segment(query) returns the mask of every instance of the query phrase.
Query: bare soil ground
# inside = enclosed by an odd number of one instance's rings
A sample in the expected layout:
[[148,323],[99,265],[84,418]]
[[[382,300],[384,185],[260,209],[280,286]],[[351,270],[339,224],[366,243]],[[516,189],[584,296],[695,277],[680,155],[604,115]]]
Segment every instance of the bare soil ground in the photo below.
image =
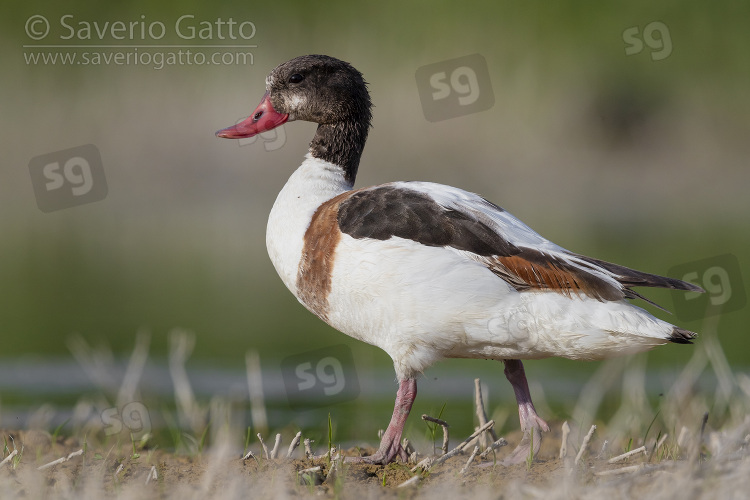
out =
[[[560,458],[563,422],[550,422],[551,432],[545,433],[539,453],[526,463],[506,467],[499,464],[521,440],[520,430],[503,436],[509,444],[483,459],[476,457],[469,463],[470,444],[463,453],[425,470],[401,462],[383,466],[352,464],[306,455],[302,445],[288,458],[269,459],[258,441],[244,443],[255,454],[248,459],[236,437],[244,434],[241,423],[233,424],[231,404],[211,403],[209,410],[192,400],[180,421],[194,422],[190,431],[169,427],[178,452],[161,449],[149,438],[139,441],[125,432],[108,436],[102,417],[91,402],[86,403],[88,417],[70,425],[72,437],[54,436],[43,430],[0,430],[0,498],[69,498],[79,500],[114,498],[128,500],[234,498],[409,498],[546,498],[675,498],[684,499],[750,498],[750,375],[731,371],[718,343],[706,337],[656,410],[649,403],[645,388],[645,365],[604,364],[583,388],[577,406],[569,413],[571,421],[566,458]],[[623,389],[620,408],[604,423],[600,423],[586,446],[584,437],[606,394],[621,377]],[[434,452],[434,443],[420,438],[414,427],[408,433],[418,453],[417,461]],[[698,390],[697,382],[710,365],[718,382],[713,390]],[[370,455],[375,449],[343,445],[343,456]],[[327,444],[314,443],[310,455],[323,453]],[[289,443],[296,428],[282,430],[284,443]],[[611,464],[612,459],[632,450],[634,455]],[[451,436],[451,449],[468,436]],[[477,401],[477,414],[485,412]],[[286,444],[279,455],[286,458]]]
[[[700,449],[678,449],[673,440],[666,440],[658,452],[647,455],[642,453],[616,464],[609,464],[608,459],[623,452],[622,448],[608,448],[601,454],[603,429],[598,429],[579,465],[572,463],[581,441],[579,435],[571,444],[568,459],[560,460],[561,426],[556,422],[544,438],[540,452],[533,462],[506,467],[492,461],[476,458],[464,474],[460,472],[467,462],[468,453],[456,456],[426,472],[411,472],[413,465],[395,463],[387,466],[343,463],[329,476],[332,465],[326,458],[269,460],[262,457],[243,459],[219,446],[188,456],[157,449],[139,449],[134,452],[131,441],[106,446],[84,442],[75,438],[55,438],[42,431],[0,431],[9,443],[0,458],[0,462],[10,456],[14,444],[21,453],[9,458],[0,468],[0,498],[136,498],[140,500],[170,498],[424,498],[541,498],[629,497],[645,495],[667,498],[687,496],[691,498],[742,498],[750,489],[750,422],[732,432],[707,434]],[[506,436],[510,446],[499,449],[496,456],[498,463],[522,437],[517,432]],[[343,451],[346,456],[371,453],[375,450],[353,448]],[[39,470],[43,465],[74,453],[68,460]],[[417,484],[398,488],[406,481],[418,475]],[[305,456],[300,446],[294,457]],[[320,471],[299,472],[320,466]]]

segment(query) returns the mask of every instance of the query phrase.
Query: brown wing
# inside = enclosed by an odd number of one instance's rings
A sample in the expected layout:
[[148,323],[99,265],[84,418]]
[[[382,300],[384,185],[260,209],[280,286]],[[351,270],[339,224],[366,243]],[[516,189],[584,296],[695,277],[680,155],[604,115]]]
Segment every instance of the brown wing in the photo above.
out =
[[519,247],[520,253],[508,257],[497,256],[489,258],[480,258],[490,270],[513,286],[517,291],[540,290],[552,290],[570,297],[573,293],[586,295],[601,301],[614,301],[626,298],[640,298],[656,306],[661,307],[631,289],[634,286],[643,286],[702,292],[702,288],[680,280],[642,272],[615,264],[571,253],[558,255],[546,253],[526,247]]
[[370,238],[380,240],[387,240],[394,236],[414,241],[429,246],[449,247],[482,256],[509,256],[518,253],[518,249],[502,235],[488,225],[476,214],[443,207],[428,195],[415,190],[387,184],[371,188],[367,188],[354,193],[341,202],[337,217],[340,231],[354,238]]

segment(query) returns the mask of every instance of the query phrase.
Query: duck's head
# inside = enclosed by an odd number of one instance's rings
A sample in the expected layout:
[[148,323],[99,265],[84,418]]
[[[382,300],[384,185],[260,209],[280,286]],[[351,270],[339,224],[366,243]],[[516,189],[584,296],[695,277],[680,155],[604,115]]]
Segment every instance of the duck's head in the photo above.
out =
[[364,128],[365,137],[371,118],[371,103],[367,86],[361,73],[348,63],[329,56],[321,55],[307,55],[297,57],[278,66],[266,77],[266,93],[254,112],[245,120],[233,126],[217,131],[216,136],[224,138],[247,138],[277,127],[288,121],[301,120],[314,122],[322,125],[344,123],[356,124],[358,128]]

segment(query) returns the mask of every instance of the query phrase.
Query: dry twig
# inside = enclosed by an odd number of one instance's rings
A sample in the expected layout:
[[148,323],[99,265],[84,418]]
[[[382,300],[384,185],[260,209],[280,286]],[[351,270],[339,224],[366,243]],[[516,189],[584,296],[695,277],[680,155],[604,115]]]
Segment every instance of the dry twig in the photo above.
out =
[[8,462],[10,462],[13,458],[16,454],[17,456],[18,450],[16,449],[14,449],[5,459],[0,462],[0,468]]
[[415,486],[421,481],[421,477],[420,475],[416,475],[402,483],[396,488],[400,488],[405,487]]
[[449,438],[449,425],[446,421],[423,414],[421,418],[426,421],[429,421],[437,424],[441,426],[443,430],[443,440],[442,451],[444,455],[448,452]]
[[638,471],[644,468],[644,464],[640,464],[638,465],[628,466],[617,469],[613,469],[604,471],[595,472],[595,476],[601,476],[618,475],[625,474]]
[[71,453],[66,457],[62,457],[49,463],[43,465],[38,467],[37,470],[43,470],[62,463],[67,461],[74,457],[79,456],[83,454],[83,449]]
[[290,444],[286,457],[287,458],[291,458],[293,453],[295,449],[299,446],[301,438],[301,431],[299,431],[295,436]]
[[306,469],[302,470],[298,472],[298,476],[299,480],[306,484],[315,485],[322,484],[323,480],[322,475],[321,466],[316,466]]
[[271,452],[270,457],[272,459],[276,459],[278,456],[278,454],[282,439],[282,435],[280,433],[276,435],[275,442],[274,446]]
[[608,446],[609,442],[608,440],[605,440],[603,444],[599,454],[596,458],[600,458],[604,457],[606,450]]
[[152,479],[156,480],[158,479],[158,475],[157,471],[156,466],[152,466],[147,476],[145,483],[147,486]]
[[587,448],[593,434],[596,429],[596,425],[592,425],[588,433],[584,438],[579,451],[575,459],[574,465],[578,465],[584,454]]
[[562,440],[559,455],[559,459],[564,459],[567,455],[567,444],[568,438],[570,431],[570,426],[566,420],[562,425]]
[[628,458],[637,454],[642,453],[646,455],[647,453],[645,445],[638,448],[630,451],[610,459],[608,461],[609,464],[613,464],[627,459]]
[[494,426],[494,420],[491,420],[474,432],[474,433],[448,453],[435,459],[429,457],[423,460],[413,468],[410,470],[413,472],[420,468],[427,470],[435,466],[440,464],[458,454],[462,452],[467,445],[479,435]]
[[666,440],[668,436],[668,434],[664,434],[659,440],[656,444],[656,448],[655,446],[654,452],[658,451],[661,446],[663,445]]
[[459,474],[461,475],[465,474],[468,470],[471,464],[474,460],[479,451],[479,446],[475,446],[473,451],[471,455],[467,461],[464,467],[460,470]]
[[[487,423],[487,418],[483,400],[480,378],[476,378],[474,382],[475,384],[475,400],[476,412],[480,427]],[[484,450],[490,444],[486,434],[481,434],[479,437],[480,444]],[[498,437],[492,427],[489,431],[493,441],[497,441]]]
[[677,439],[677,446],[680,448],[685,448],[689,440],[689,430],[686,426],[682,426],[682,427]]
[[265,454],[266,459],[270,459],[270,455],[267,447],[263,440],[260,432],[256,434],[261,444],[263,451]]
[[485,450],[480,454],[480,458],[483,459],[487,457],[491,453],[495,450],[499,448],[507,445],[508,443],[505,438],[501,437],[493,443]]

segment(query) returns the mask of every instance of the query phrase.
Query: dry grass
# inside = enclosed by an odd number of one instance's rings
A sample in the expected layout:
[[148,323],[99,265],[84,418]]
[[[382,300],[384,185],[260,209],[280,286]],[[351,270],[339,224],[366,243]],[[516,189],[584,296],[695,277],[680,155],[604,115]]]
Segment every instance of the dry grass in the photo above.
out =
[[[232,417],[231,404],[217,400],[204,408],[194,400],[182,367],[192,345],[188,334],[173,334],[172,374],[177,384],[179,414],[174,418],[178,449],[170,452],[153,446],[149,435],[130,435],[124,432],[107,436],[99,415],[77,421],[69,438],[38,430],[2,430],[0,461],[0,497],[27,498],[181,498],[313,497],[336,498],[368,497],[427,498],[434,496],[456,498],[626,498],[645,496],[664,498],[742,498],[750,488],[750,378],[729,368],[715,336],[705,334],[671,391],[663,396],[658,410],[651,409],[645,396],[645,366],[614,361],[604,365],[584,388],[569,421],[565,457],[560,457],[564,422],[553,423],[553,430],[544,436],[540,453],[523,464],[505,468],[498,464],[520,439],[519,432],[504,436],[511,445],[469,460],[471,451],[492,441],[475,438],[462,452],[427,471],[396,463],[386,467],[342,463],[338,457],[374,451],[351,448],[333,454],[333,461],[323,454],[329,443],[314,443],[309,457],[300,446],[289,459],[286,450],[295,433],[283,430],[284,445],[267,432],[265,441],[273,444],[279,458],[272,459],[255,438],[243,444],[235,437],[243,433]],[[123,384],[113,393],[119,402],[138,397],[139,371],[147,351],[147,338],[140,336]],[[625,385],[621,407],[608,422],[593,421],[604,395],[618,379]],[[714,392],[697,392],[697,381],[712,370],[718,382]],[[76,344],[77,358],[94,374],[97,366],[84,345]],[[433,443],[416,438],[417,461],[432,453]],[[467,436],[452,436],[451,448]],[[596,431],[586,438],[594,422]]]

